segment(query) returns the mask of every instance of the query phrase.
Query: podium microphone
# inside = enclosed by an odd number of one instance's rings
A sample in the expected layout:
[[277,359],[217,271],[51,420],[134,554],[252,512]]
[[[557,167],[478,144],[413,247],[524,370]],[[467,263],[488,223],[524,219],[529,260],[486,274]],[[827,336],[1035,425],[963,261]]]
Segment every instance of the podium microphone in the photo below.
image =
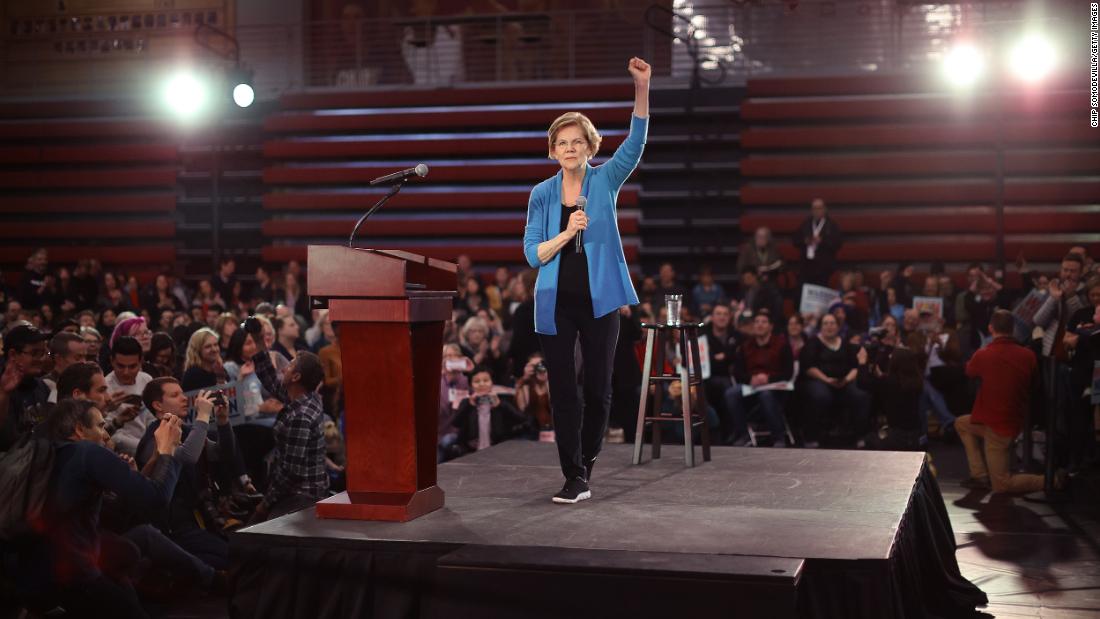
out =
[[[577,232],[575,239],[575,253],[582,253],[583,237],[583,230]],[[579,212],[584,212],[587,202],[586,197],[582,195],[577,197],[576,202],[576,206]]]
[[424,177],[428,174],[429,169],[426,164],[420,163],[414,167],[382,176],[372,180],[369,183],[371,186],[399,181],[403,181],[413,176]]

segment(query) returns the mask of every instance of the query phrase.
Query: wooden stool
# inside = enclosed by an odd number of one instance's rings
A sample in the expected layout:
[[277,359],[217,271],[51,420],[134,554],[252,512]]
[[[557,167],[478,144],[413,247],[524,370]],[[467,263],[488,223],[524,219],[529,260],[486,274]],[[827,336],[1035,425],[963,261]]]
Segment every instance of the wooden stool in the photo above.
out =
[[[698,343],[698,339],[703,323],[684,323],[677,325],[642,323],[641,328],[647,332],[642,383],[633,458],[633,464],[640,464],[646,422],[652,422],[652,458],[660,458],[661,444],[661,422],[675,422],[683,424],[684,432],[685,464],[692,468],[695,464],[692,430],[695,425],[701,425],[701,442],[704,461],[710,461],[710,441]],[[680,380],[682,385],[681,404],[681,416],[664,417],[660,415],[662,395],[660,387],[655,390],[652,416],[646,415],[650,384],[658,382],[670,382]],[[654,346],[657,334],[667,332],[678,337],[682,357],[681,372],[669,374],[664,373],[665,347],[663,340]],[[651,375],[654,360],[658,369],[656,377]],[[691,398],[691,389],[696,386],[696,396]]]

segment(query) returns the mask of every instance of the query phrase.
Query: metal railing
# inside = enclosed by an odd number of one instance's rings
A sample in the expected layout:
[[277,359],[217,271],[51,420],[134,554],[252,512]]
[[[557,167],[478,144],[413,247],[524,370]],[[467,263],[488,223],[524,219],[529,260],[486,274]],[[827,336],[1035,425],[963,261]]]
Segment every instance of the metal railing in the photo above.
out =
[[[563,11],[439,17],[318,21],[284,25],[239,25],[235,31],[243,63],[254,69],[258,97],[271,98],[284,91],[319,88],[348,89],[410,86],[435,87],[462,84],[625,78],[625,60],[635,54],[651,60],[657,80],[675,83],[738,84],[755,75],[837,75],[880,72],[897,73],[930,71],[959,36],[977,39],[997,56],[1014,34],[1043,29],[1056,41],[1064,41],[1062,64],[1076,66],[1087,62],[1086,54],[1069,52],[1087,49],[1086,4],[1050,3],[1039,5],[1046,13],[1027,14],[1024,3],[999,1],[941,4],[854,0],[783,2],[772,0],[694,3],[687,0],[673,0],[671,9],[633,2],[626,9]],[[62,86],[70,95],[141,88],[141,80],[83,78],[78,74]],[[0,95],[35,95],[33,86],[5,83]],[[211,54],[195,54],[206,63],[220,62]],[[89,57],[86,62],[111,62],[110,58]],[[3,62],[16,63],[10,47]]]

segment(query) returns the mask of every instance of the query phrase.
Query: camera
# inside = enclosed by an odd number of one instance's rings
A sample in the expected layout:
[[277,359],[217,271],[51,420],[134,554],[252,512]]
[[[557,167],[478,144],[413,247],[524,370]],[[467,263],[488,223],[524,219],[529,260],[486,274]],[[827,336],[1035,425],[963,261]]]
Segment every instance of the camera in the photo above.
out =
[[543,373],[547,372],[547,367],[544,362],[540,361],[535,365],[534,369],[536,373]]
[[211,400],[216,407],[223,407],[228,405],[227,399],[224,393],[219,391],[211,395]]
[[482,395],[476,397],[476,402],[478,406],[485,405],[491,405],[492,397],[488,395]]

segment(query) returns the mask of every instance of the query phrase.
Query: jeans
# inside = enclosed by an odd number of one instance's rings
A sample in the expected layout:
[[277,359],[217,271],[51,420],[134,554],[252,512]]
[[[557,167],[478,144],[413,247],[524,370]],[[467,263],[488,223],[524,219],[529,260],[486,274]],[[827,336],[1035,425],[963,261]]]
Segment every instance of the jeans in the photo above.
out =
[[[566,479],[586,477],[585,463],[594,460],[601,450],[603,437],[607,427],[611,408],[613,362],[620,325],[618,311],[594,319],[591,303],[570,305],[559,298],[555,309],[556,335],[539,335],[548,371],[551,409],[561,469]],[[583,407],[578,393],[575,350],[578,337],[583,361]]]
[[956,421],[956,417],[951,413],[942,393],[937,389],[926,379],[924,382],[924,387],[921,394],[919,407],[924,419],[924,428],[927,429],[928,411],[930,408],[938,421],[942,431],[952,426]]
[[153,565],[165,569],[174,575],[193,579],[204,587],[209,587],[215,573],[214,568],[178,545],[153,526],[147,524],[134,527],[125,533],[124,537],[135,544],[141,551],[142,555],[148,558]]
[[[762,391],[749,396],[742,396],[741,385],[734,385],[725,392],[725,402],[732,418],[733,436],[735,440],[746,435],[748,431],[747,425],[750,417],[762,418],[772,436],[775,445],[786,444],[786,428],[783,407],[786,397],[785,393],[778,391]],[[754,403],[760,405],[755,411],[750,410]],[[756,415],[750,415],[750,412],[756,412]]]
[[1043,490],[1045,478],[1041,475],[1029,474],[1012,474],[1009,469],[1010,453],[1012,438],[999,435],[986,426],[972,421],[971,414],[956,418],[955,428],[965,448],[971,478],[989,478],[994,493],[1025,493]]
[[853,382],[839,389],[812,378],[807,378],[803,386],[805,399],[806,421],[805,425],[809,440],[818,440],[822,426],[831,425],[832,411],[837,404],[842,405],[841,420],[839,426],[842,433],[852,436],[864,434],[868,425],[871,400],[870,396]]
[[189,529],[172,531],[171,540],[184,550],[215,569],[229,569],[229,543],[223,538],[197,526]]
[[722,442],[727,442],[737,433],[731,415],[731,410],[727,400],[726,393],[734,383],[729,376],[712,376],[704,381],[704,390],[705,398],[709,406],[715,409],[720,421]]

